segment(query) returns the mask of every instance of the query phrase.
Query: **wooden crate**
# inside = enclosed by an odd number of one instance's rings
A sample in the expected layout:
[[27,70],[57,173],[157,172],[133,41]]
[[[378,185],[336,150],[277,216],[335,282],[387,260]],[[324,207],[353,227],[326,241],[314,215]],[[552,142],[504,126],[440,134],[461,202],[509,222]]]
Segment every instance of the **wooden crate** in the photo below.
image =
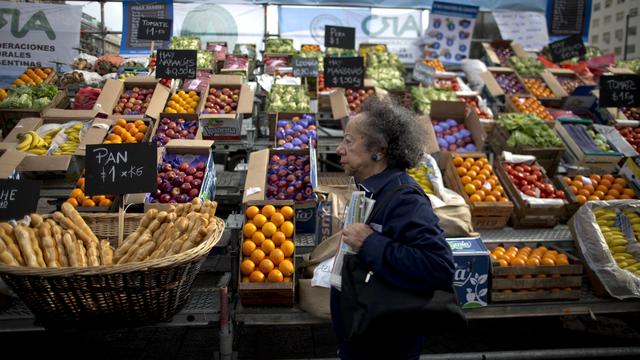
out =
[[[295,250],[292,259],[294,266],[294,272],[291,282],[273,283],[266,282],[262,283],[250,283],[242,282],[242,275],[238,276],[238,292],[242,305],[269,306],[293,306],[294,302],[296,277],[295,270]],[[269,201],[248,201],[244,204],[243,211],[244,215],[246,208],[252,205],[261,206],[270,204],[276,207],[289,206],[293,208],[295,213],[295,205],[293,201],[289,200],[273,200]],[[239,249],[240,253],[238,265],[239,269],[243,260],[242,249],[242,244],[245,236],[241,236]],[[293,239],[295,239],[295,215],[294,218],[294,230]]]
[[518,291],[514,292],[509,290],[505,291],[490,291],[490,300],[492,303],[509,302],[516,302],[521,301],[525,302],[534,301],[547,301],[570,300],[575,300],[580,299],[581,291],[580,289],[574,289],[544,290],[531,291]]
[[493,127],[493,131],[488,138],[489,145],[494,153],[499,155],[504,151],[508,151],[515,154],[527,155],[531,155],[535,156],[537,161],[546,171],[549,176],[555,175],[562,156],[565,151],[565,147],[545,148],[535,148],[518,146],[514,147],[508,146],[507,142],[510,136],[508,132],[503,127],[498,124]]
[[[449,153],[443,153],[445,165],[444,180],[447,187],[455,191],[463,197],[470,208],[472,219],[474,229],[486,229],[503,228],[506,224],[513,210],[514,206],[511,202],[471,202],[457,173],[453,164],[453,154]],[[485,157],[485,155],[480,153],[465,153],[461,154],[455,153],[460,156],[476,158]]]

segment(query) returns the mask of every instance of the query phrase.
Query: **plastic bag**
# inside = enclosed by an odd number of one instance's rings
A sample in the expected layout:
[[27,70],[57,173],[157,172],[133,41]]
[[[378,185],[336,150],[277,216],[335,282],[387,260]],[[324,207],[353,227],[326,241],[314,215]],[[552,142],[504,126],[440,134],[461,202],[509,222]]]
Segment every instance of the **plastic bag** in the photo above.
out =
[[466,59],[461,61],[461,66],[466,75],[470,88],[474,91],[480,92],[484,86],[484,82],[480,76],[480,74],[487,71],[487,67],[482,61],[474,59]]
[[101,92],[100,88],[86,87],[79,89],[74,99],[73,108],[75,110],[92,110]]

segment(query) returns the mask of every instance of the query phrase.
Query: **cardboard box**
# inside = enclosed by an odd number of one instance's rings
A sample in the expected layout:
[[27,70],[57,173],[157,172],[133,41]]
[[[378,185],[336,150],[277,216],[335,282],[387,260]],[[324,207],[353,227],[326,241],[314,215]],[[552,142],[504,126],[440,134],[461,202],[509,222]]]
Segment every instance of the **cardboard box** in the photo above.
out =
[[0,179],[6,179],[10,177],[14,172],[17,167],[22,161],[27,153],[15,150],[15,144],[3,143],[0,146]]
[[[142,140],[137,143],[150,142],[152,138],[153,131],[156,126],[154,123],[153,119],[149,118],[141,118],[134,120],[125,120],[129,123],[139,120],[145,123],[147,129]],[[109,128],[105,137],[102,141],[106,141],[108,136],[112,133],[113,129],[117,125],[117,120],[112,120],[112,124]],[[124,141],[121,143],[125,143]]]
[[490,264],[489,252],[482,241],[479,237],[472,237],[468,238],[447,238],[446,240],[452,251],[455,264],[455,270],[453,283],[459,303],[462,308],[471,308],[487,306],[488,299]]
[[482,151],[486,141],[487,135],[475,111],[466,112],[466,105],[464,102],[456,101],[439,101],[432,101],[431,108],[427,123],[428,133],[432,133],[434,137],[429,136],[433,142],[435,138],[437,148],[437,141],[431,120],[441,121],[442,120],[451,119],[455,120],[460,124],[464,124],[466,129],[468,129],[471,133],[474,145],[477,147],[477,151]]
[[[340,119],[349,117],[351,114],[345,93],[345,88],[336,88],[329,96],[331,105],[331,110],[335,121]],[[373,86],[374,82],[370,79],[364,79],[364,85],[363,89],[366,90],[373,89],[376,96],[384,97],[388,94],[386,90]]]
[[151,133],[149,141],[156,141],[156,137],[159,125],[161,125],[162,119],[166,118],[171,119],[179,119],[181,118],[187,121],[194,121],[197,123],[198,129],[193,140],[201,140],[203,139],[202,135],[202,131],[199,120],[199,116],[196,114],[187,114],[165,113],[161,113],[158,121],[156,121]]
[[[176,91],[176,93],[171,93],[167,99],[162,111],[161,115],[166,112],[167,106],[170,101],[172,101],[173,96],[176,95],[177,97],[177,92],[184,91],[182,92],[189,93],[190,91],[194,91],[199,95],[199,100],[197,105],[195,109],[195,114],[200,114],[204,110],[208,95],[209,95],[209,86],[207,83],[206,91],[202,92],[196,89],[184,89]],[[198,82],[193,84],[199,84]],[[183,114],[188,114],[186,113],[180,113]]]
[[487,71],[480,74],[480,76],[484,82],[486,89],[491,97],[499,99],[503,102],[506,95],[507,95],[503,89],[498,83],[494,76],[494,73],[514,73],[524,90],[523,92],[515,94],[508,94],[511,95],[524,95],[528,96],[530,95],[521,78],[513,69],[504,67],[490,67]]
[[619,175],[624,176],[627,180],[636,193],[640,193],[640,156],[638,157],[630,157],[625,160],[619,172]]
[[[311,185],[314,190],[317,188],[317,163],[314,149],[302,150],[287,150],[265,149],[266,150],[255,151],[250,154],[243,196],[243,204],[252,201],[261,201],[268,200],[266,194],[268,166],[272,154],[310,154],[310,179]],[[296,231],[300,233],[315,233],[316,221],[317,204],[315,200],[305,200],[300,202],[296,202]]]
[[[123,82],[119,80],[107,80],[98,99],[97,104],[100,104],[100,108],[96,107],[99,112],[106,114],[113,119],[118,119],[122,118],[128,120],[140,119],[144,116],[157,120],[165,105],[170,94],[169,89],[163,85],[159,84],[157,78],[136,76],[128,78]],[[139,87],[148,89],[153,87],[154,91],[150,102],[145,113],[138,115],[114,115],[113,111],[118,102],[123,92],[134,87]]]
[[488,65],[493,66],[500,66],[501,64],[500,60],[495,52],[495,48],[510,47],[513,51],[515,56],[527,59],[528,55],[522,46],[518,43],[512,42],[512,40],[495,40],[490,43],[483,42],[482,46],[485,52],[485,61]]
[[[206,159],[206,167],[205,174],[203,179],[199,196],[202,201],[208,199],[213,200],[215,196],[215,181],[216,175],[214,161],[214,157],[211,149],[214,142],[205,140],[188,140],[177,139],[169,141],[165,147],[158,148],[158,167],[162,164],[165,154],[205,155]],[[146,194],[144,201],[144,205],[145,211],[151,208],[155,208],[161,211],[169,208],[172,204],[160,203],[151,203],[151,194]],[[189,162],[189,159],[184,160]]]
[[241,138],[242,120],[240,119],[238,114],[222,114],[218,115],[202,115],[199,120],[200,128],[198,131],[204,140],[216,140],[220,141],[231,140],[240,140]]
[[269,116],[269,139],[274,142],[275,146],[277,147],[276,139],[277,125],[278,121],[283,119],[289,121],[296,116],[300,118],[305,115],[310,115],[314,120],[317,128],[318,123],[317,122],[317,118],[316,114],[310,113],[304,113],[296,112],[294,113],[276,113],[275,116]]
[[[584,151],[576,142],[573,136],[565,129],[564,124],[580,124],[588,126],[593,126],[593,122],[589,120],[568,120],[558,119],[555,124],[555,130],[568,149],[576,159],[578,165],[588,165],[592,163],[617,164],[621,161],[625,154],[616,151],[602,152],[592,152]],[[599,132],[595,128],[594,131]]]
[[[211,75],[209,83],[209,92],[213,89],[227,88],[232,89],[240,89],[239,100],[238,98],[236,113],[239,114],[251,114],[253,111],[253,92],[248,84],[244,83],[244,77],[237,75]],[[209,114],[201,113],[201,118],[206,117],[216,117],[221,114]]]

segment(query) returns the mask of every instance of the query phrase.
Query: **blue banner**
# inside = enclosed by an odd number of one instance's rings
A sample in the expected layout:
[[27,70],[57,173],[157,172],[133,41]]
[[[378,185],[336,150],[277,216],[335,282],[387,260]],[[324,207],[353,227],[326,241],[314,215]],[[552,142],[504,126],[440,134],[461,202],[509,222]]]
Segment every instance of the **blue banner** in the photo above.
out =
[[459,63],[464,59],[468,58],[471,45],[471,41],[475,24],[476,17],[479,11],[479,7],[441,2],[434,2],[430,17],[429,27],[426,34],[425,43],[425,51],[428,57],[438,59],[444,63]]
[[[137,29],[140,18],[156,18],[173,19],[173,0],[157,1],[151,0],[125,1],[123,3],[123,21],[120,54],[124,55],[149,54],[150,50],[151,41],[137,39]],[[170,42],[155,42],[155,48],[168,48]]]

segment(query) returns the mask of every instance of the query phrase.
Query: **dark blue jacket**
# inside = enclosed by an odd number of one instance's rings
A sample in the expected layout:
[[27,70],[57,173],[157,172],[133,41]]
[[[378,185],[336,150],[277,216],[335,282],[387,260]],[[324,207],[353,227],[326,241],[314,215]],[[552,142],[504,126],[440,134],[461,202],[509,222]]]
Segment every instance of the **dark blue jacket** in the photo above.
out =
[[[429,200],[417,192],[406,189],[396,193],[385,208],[380,210],[370,222],[375,232],[367,237],[358,254],[372,269],[376,276],[380,276],[399,287],[412,290],[450,289],[455,268],[451,250],[445,240],[444,233],[438,224],[438,219],[434,213]],[[412,184],[416,187],[420,186],[403,170],[395,169],[388,169],[363,181],[358,187],[377,201],[381,201],[385,193],[392,190],[401,184]],[[340,344],[343,359],[357,358],[355,349],[346,349],[341,325],[343,320],[339,311],[340,292],[332,288],[331,304],[333,325]],[[411,353],[411,349],[404,349],[396,342],[399,358],[404,354]],[[416,348],[417,337],[408,340],[404,346]],[[375,344],[375,338],[369,345]],[[389,332],[383,336],[389,337]],[[422,350],[418,345],[418,351]]]

